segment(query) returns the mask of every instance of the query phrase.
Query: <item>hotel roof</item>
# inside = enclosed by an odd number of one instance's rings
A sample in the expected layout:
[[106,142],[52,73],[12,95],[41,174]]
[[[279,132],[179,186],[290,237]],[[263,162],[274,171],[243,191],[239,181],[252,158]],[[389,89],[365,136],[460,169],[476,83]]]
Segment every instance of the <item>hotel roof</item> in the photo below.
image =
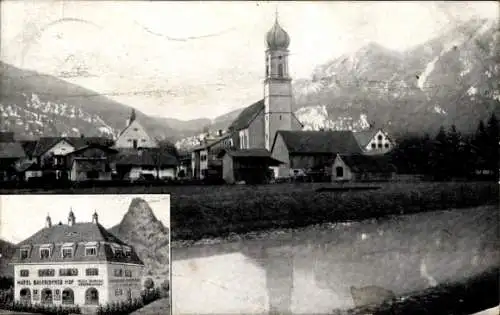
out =
[[[33,263],[56,262],[105,261],[138,264],[143,264],[133,248],[125,243],[108,231],[100,223],[75,223],[72,225],[60,224],[49,227],[45,227],[27,239],[18,244],[17,252],[13,259],[12,263]],[[91,256],[85,255],[85,243],[89,244],[93,243],[97,244],[97,255]],[[129,247],[131,252],[129,256],[114,253],[112,244],[116,244],[120,247]],[[48,245],[52,250],[48,259],[41,259],[39,252],[40,247]],[[62,258],[62,247],[69,247],[73,248],[73,256],[70,258]],[[20,252],[21,248],[30,248],[29,253],[27,258],[21,259]]]

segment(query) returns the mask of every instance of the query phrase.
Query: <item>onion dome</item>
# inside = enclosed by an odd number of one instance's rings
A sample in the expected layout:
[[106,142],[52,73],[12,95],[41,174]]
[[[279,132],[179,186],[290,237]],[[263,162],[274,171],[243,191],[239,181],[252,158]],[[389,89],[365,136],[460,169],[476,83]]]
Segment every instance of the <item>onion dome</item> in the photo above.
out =
[[286,31],[281,27],[278,21],[278,19],[276,16],[275,22],[272,28],[267,32],[266,39],[267,44],[268,48],[272,50],[281,49],[286,49],[289,47],[290,41],[290,37]]

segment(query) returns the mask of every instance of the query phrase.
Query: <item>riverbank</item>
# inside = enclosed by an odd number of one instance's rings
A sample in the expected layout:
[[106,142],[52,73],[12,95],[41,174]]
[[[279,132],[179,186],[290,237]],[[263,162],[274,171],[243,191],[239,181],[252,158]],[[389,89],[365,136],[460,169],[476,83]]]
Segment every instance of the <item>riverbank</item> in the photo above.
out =
[[429,183],[377,183],[372,185],[380,188],[376,190],[352,191],[324,191],[324,188],[332,187],[334,184],[282,184],[255,186],[215,186],[210,189],[202,187],[172,192],[171,205],[172,241],[195,241],[203,239],[225,237],[234,237],[234,234],[243,235],[258,231],[277,229],[298,228],[329,222],[358,221],[369,219],[378,219],[393,215],[407,214],[457,208],[467,208],[485,205],[497,205],[499,201],[498,183],[485,182],[461,182]]
[[336,310],[331,313],[335,315],[361,315],[369,313],[373,315],[390,315],[394,314],[421,315],[433,315],[444,314],[467,315],[497,306],[500,302],[499,300],[500,294],[499,268],[497,267],[488,270],[480,274],[455,283],[445,283],[418,293],[401,297],[393,301],[387,302],[378,307],[361,307],[346,311]]

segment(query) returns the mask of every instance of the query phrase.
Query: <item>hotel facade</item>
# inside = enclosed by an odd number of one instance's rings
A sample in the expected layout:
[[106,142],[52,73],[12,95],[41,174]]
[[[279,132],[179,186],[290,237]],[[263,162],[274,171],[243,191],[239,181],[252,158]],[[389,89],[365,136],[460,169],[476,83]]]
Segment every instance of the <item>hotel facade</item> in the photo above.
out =
[[15,301],[30,304],[73,306],[78,305],[83,308],[92,308],[114,302],[127,301],[140,297],[144,265],[133,248],[120,240],[105,229],[98,221],[98,216],[95,212],[92,217],[92,222],[76,223],[75,214],[70,211],[67,224],[52,225],[51,218],[47,215],[45,227],[18,245],[12,263],[14,267],[14,297]]

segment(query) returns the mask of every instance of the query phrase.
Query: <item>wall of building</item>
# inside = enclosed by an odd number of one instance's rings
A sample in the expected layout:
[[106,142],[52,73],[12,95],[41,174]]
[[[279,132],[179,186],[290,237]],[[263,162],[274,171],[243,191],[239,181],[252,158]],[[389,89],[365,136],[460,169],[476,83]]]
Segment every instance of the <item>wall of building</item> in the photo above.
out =
[[[30,289],[32,303],[41,303],[41,293],[43,289],[48,288],[52,290],[53,294],[53,304],[58,305],[62,305],[62,293],[64,289],[68,288],[73,290],[74,296],[74,305],[85,305],[85,293],[87,289],[92,287],[97,289],[99,293],[99,303],[105,303],[109,295],[106,282],[108,275],[108,269],[105,263],[83,263],[71,262],[73,263],[57,264],[50,263],[46,264],[20,264],[14,266],[14,275],[15,279],[14,290],[14,297],[16,301],[20,301],[20,291],[25,288]],[[74,268],[78,270],[78,275],[74,276],[59,276],[59,269],[64,269],[66,268]],[[55,275],[51,277],[39,277],[38,272],[39,269],[55,269]],[[85,270],[88,268],[98,268],[98,276],[86,276]],[[28,270],[29,274],[27,277],[21,277],[21,270]],[[52,284],[43,284],[41,280],[45,281],[50,280]],[[59,299],[56,299],[56,290],[59,290]]]
[[64,140],[62,140],[59,142],[51,148],[46,152],[40,156],[40,161],[42,166],[43,165],[45,160],[52,155],[65,155],[74,151],[75,149],[70,143]]
[[387,136],[383,131],[379,130],[365,147],[364,149],[366,152],[383,154],[388,152],[393,148],[393,144]]
[[249,148],[265,148],[265,132],[264,117],[264,113],[262,110],[257,116],[251,123],[249,126],[248,131],[249,144]]
[[[69,179],[72,181],[84,181],[89,180],[88,176],[87,175],[87,171],[81,171],[80,164],[79,166],[78,162],[73,162],[69,173]],[[108,172],[99,172],[98,174],[98,178],[93,178],[90,180],[111,180],[112,178],[112,172],[110,171]]]
[[[133,299],[139,297],[142,289],[143,289],[142,281],[143,273],[143,267],[138,265],[114,263],[107,264],[107,271],[108,277],[107,281],[108,285],[108,294],[107,299],[111,302],[127,301],[130,297]],[[121,276],[114,272],[118,272],[121,269]],[[129,276],[128,272],[132,273]]]
[[133,121],[117,139],[115,143],[115,148],[134,148],[134,140],[137,140],[137,147],[150,148],[157,147],[156,141],[149,136],[144,128],[137,121]]
[[160,180],[162,178],[175,178],[176,174],[176,168],[172,167],[173,168],[162,168],[158,171],[155,169],[145,169],[141,167],[132,167],[129,173],[129,178],[132,179],[138,179],[141,175],[145,174],[149,174],[154,176],[155,177],[159,176]]
[[274,174],[275,178],[286,177],[290,176],[290,164],[289,153],[287,148],[283,140],[281,135],[277,135],[276,142],[272,151],[272,157],[277,160],[285,163],[277,167],[272,167]]
[[235,182],[234,175],[234,170],[233,159],[227,154],[225,154],[223,158],[223,176],[222,174],[224,181],[228,184],[232,184]]
[[[332,181],[349,181],[354,179],[354,175],[351,171],[350,169],[341,158],[340,156],[337,156],[334,161],[332,167]],[[337,177],[337,167],[341,167],[343,170],[343,176],[339,177],[338,175]]]

